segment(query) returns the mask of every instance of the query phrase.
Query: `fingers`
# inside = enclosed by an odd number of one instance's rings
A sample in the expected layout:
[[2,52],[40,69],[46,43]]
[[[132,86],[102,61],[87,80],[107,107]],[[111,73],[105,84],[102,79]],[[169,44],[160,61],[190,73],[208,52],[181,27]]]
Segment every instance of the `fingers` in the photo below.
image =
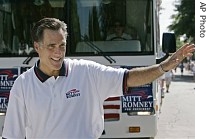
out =
[[185,44],[176,51],[182,51],[188,47],[189,47],[189,45],[191,44],[187,43]]
[[185,46],[184,49],[189,52],[194,52],[195,49],[195,45],[193,44],[189,44]]
[[187,43],[185,44],[180,48],[179,47],[178,51],[183,51],[183,50],[187,51],[191,52],[189,51],[193,52],[195,50],[195,46],[196,45]]
[[195,51],[195,47],[194,44],[187,44],[189,43],[185,44],[179,49],[178,50],[175,55],[175,59],[174,60],[176,64],[177,62],[177,64],[181,62],[181,61],[187,57],[191,57],[192,56],[194,51]]
[[175,52],[172,58],[172,59],[175,63],[179,63],[184,59],[187,57],[192,56],[194,51],[194,44],[187,44],[189,43],[185,44],[179,49],[178,49],[176,53]]
[[178,49],[176,53],[177,55],[177,57],[184,57],[185,58],[187,56],[191,56],[194,51],[195,51],[195,47],[194,44],[191,44],[187,43],[185,44],[180,48]]
[[187,57],[192,56],[194,51],[195,51],[195,47],[194,44],[189,44],[185,46],[184,47],[182,51],[182,54],[184,58]]
[[179,63],[187,57],[191,57],[192,56],[194,51],[195,51],[195,47],[194,44],[187,44],[189,43],[185,44],[174,53],[173,53],[169,59],[162,63],[164,63],[164,69],[168,69],[167,70],[175,68]]
[[191,57],[193,54],[192,53],[188,53],[185,57]]

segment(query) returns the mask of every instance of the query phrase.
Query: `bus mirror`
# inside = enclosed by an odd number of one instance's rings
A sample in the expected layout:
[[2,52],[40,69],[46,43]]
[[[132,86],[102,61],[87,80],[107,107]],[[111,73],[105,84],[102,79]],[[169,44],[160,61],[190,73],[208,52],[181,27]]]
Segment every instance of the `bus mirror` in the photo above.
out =
[[172,53],[174,53],[176,50],[176,43],[175,34],[173,33],[163,33],[162,40],[162,51],[167,54]]

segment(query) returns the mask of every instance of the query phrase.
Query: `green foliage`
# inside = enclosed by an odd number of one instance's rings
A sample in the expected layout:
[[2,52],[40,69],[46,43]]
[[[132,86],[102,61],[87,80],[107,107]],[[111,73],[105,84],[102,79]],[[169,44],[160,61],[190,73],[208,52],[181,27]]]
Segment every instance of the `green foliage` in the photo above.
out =
[[186,37],[184,41],[191,42],[195,43],[195,0],[180,0],[180,2],[179,4],[175,4],[175,10],[176,14],[172,15],[171,17],[173,20],[172,24],[168,26],[168,28],[169,30],[174,32],[178,40],[180,37],[181,36],[186,35]]
[[178,50],[184,43],[182,40],[181,42],[179,38],[177,38],[176,41],[176,45]]

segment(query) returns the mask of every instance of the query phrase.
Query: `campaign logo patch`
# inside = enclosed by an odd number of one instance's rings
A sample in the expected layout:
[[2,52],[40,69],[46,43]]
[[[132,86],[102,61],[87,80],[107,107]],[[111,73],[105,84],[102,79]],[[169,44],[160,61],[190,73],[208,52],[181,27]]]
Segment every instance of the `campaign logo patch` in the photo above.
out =
[[73,89],[69,90],[66,94],[66,98],[79,97],[80,95],[80,91],[76,89]]
[[2,93],[1,91],[0,96],[0,113],[5,113],[7,109],[9,98],[9,92],[4,92]]
[[7,69],[0,69],[0,92],[9,92],[11,89],[14,83],[14,82],[18,76],[18,68],[9,68]]

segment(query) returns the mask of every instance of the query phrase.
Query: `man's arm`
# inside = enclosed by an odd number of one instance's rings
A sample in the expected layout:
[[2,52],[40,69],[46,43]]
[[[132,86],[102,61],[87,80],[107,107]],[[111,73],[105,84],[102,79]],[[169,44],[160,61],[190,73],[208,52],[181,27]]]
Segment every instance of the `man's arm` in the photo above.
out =
[[163,72],[161,65],[159,64],[155,64],[157,65],[147,66],[149,67],[134,68],[130,70],[129,69],[127,80],[127,87],[133,87],[146,84],[151,82],[157,78],[164,74],[164,70]]
[[158,64],[146,67],[136,68],[132,69],[128,71],[127,83],[127,87],[133,87],[146,84],[151,82],[161,76],[163,73],[173,69],[186,57],[188,57],[192,56],[194,51],[195,51],[195,47],[194,44],[185,44],[174,53],[165,60]]

